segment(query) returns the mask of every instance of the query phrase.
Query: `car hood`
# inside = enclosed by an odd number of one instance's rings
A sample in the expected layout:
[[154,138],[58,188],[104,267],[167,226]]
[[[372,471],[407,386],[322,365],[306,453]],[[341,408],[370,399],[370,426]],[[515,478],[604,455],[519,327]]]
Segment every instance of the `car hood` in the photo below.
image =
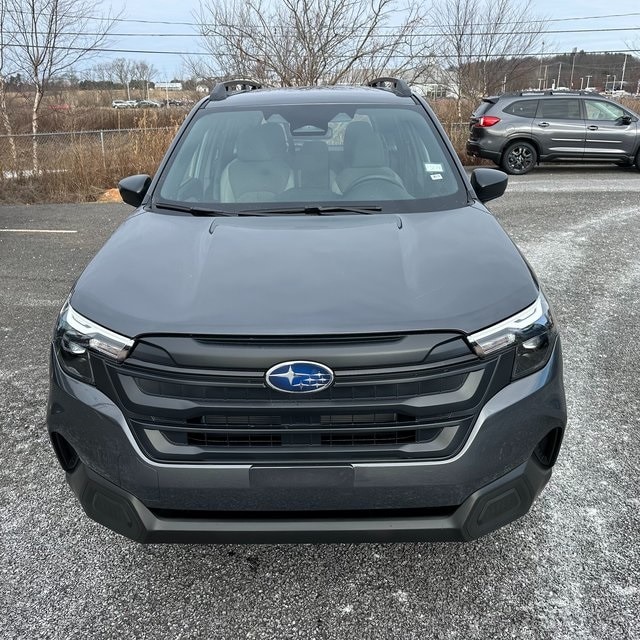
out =
[[270,335],[394,332],[445,330],[469,333],[495,323],[531,304],[538,294],[536,283],[524,259],[495,219],[483,209],[470,206],[462,209],[422,214],[392,215],[287,216],[220,218],[191,217],[143,212],[128,218],[94,258],[77,282],[70,302],[77,311],[101,325],[131,338],[145,334]]

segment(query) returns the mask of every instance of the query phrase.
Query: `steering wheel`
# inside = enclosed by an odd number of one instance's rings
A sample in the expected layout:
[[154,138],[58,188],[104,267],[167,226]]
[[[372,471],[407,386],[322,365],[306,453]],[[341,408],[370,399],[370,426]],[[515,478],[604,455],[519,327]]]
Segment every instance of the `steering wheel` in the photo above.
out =
[[400,183],[398,179],[387,175],[377,175],[368,175],[362,176],[354,180],[348,187],[343,194],[343,196],[349,193],[359,186],[368,182],[384,182],[392,184],[397,189],[402,191],[402,195],[409,195],[404,186]]

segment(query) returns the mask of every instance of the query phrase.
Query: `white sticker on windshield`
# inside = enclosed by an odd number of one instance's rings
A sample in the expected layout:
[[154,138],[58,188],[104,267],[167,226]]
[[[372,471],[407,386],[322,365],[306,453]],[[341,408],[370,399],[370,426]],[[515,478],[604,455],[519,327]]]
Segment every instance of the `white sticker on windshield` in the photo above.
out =
[[440,173],[443,171],[443,167],[441,163],[424,163],[424,167],[426,172],[429,173]]
[[444,177],[440,174],[430,174],[431,179],[434,180],[442,180],[443,178]]

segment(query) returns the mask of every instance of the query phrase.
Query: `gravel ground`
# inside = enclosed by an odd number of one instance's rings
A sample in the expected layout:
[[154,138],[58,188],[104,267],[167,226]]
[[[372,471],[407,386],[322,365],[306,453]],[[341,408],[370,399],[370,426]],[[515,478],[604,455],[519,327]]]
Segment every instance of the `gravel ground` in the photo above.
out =
[[0,230],[0,619],[0,638],[217,638],[304,638],[617,639],[640,638],[640,516],[638,338],[640,319],[640,173],[618,169],[550,167],[511,180],[508,193],[491,207],[522,249],[546,287],[563,330],[570,423],[553,479],[527,517],[477,542],[461,544],[242,546],[139,546],[87,520],[65,482],[48,443],[44,422],[47,385],[47,347],[55,316],[75,277],[129,210],[121,205],[0,207],[0,228],[76,230],[69,234],[19,233]]

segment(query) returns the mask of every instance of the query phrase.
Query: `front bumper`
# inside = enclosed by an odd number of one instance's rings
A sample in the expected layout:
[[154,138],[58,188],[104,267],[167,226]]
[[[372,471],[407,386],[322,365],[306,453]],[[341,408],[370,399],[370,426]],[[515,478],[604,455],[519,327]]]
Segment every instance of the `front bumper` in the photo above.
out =
[[533,452],[549,432],[564,432],[566,414],[559,340],[547,365],[538,372],[508,385],[486,402],[463,449],[451,459],[422,461],[355,462],[351,464],[178,464],[155,462],[144,457],[120,409],[99,390],[65,375],[53,359],[47,423],[50,432],[58,434],[77,452],[80,462],[67,476],[89,517],[140,542],[264,542],[464,540],[483,535],[523,515],[549,479],[552,470],[539,464]]
[[533,458],[473,494],[451,513],[407,512],[396,515],[372,515],[360,516],[351,511],[344,513],[334,512],[317,517],[311,511],[305,514],[293,513],[285,515],[264,513],[251,518],[235,512],[232,517],[204,512],[198,517],[161,517],[149,509],[137,498],[101,477],[81,463],[67,478],[88,516],[112,530],[140,543],[297,543],[463,541],[479,537],[524,515],[550,478],[552,469],[543,467]]

